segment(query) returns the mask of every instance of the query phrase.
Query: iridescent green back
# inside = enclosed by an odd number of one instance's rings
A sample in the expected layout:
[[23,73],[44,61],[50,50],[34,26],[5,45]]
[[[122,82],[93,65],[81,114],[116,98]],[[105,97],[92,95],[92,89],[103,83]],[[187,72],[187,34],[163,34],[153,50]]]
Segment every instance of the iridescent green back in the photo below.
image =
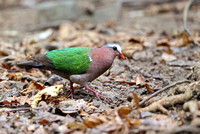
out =
[[90,66],[90,65],[92,61],[90,60],[89,53],[91,50],[91,48],[87,47],[71,47],[73,48],[60,49],[51,51],[46,54],[46,57],[52,61],[54,65],[57,70],[65,72],[69,74],[81,74],[85,73]]

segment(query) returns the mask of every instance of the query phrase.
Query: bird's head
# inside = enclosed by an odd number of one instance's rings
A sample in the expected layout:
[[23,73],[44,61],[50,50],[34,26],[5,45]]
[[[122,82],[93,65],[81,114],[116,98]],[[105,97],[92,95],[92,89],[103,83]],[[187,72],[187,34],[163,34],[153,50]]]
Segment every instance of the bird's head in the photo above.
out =
[[122,59],[125,59],[125,56],[122,54],[120,45],[116,43],[109,43],[105,45],[104,44],[103,48],[107,47],[112,49],[112,51],[116,53],[116,54],[121,56]]

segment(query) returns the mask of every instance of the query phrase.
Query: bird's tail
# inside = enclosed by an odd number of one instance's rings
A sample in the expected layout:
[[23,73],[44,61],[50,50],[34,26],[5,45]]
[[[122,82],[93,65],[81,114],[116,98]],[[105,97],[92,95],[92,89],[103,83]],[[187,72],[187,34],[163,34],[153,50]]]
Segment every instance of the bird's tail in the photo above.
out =
[[28,61],[22,62],[17,63],[18,66],[27,67],[38,68],[42,69],[46,69],[46,67],[42,64],[39,62],[32,60]]

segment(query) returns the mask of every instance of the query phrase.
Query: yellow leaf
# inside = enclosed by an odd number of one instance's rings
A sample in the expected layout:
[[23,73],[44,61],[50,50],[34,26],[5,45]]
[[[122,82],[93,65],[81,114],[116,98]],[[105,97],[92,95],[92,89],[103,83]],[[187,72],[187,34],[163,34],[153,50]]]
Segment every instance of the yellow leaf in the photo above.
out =
[[42,95],[49,95],[53,97],[57,96],[59,92],[63,87],[63,85],[59,85],[55,86],[52,86],[44,89],[39,92],[34,96],[33,95],[32,100],[33,100],[31,106],[32,108],[36,108],[38,103],[42,98]]

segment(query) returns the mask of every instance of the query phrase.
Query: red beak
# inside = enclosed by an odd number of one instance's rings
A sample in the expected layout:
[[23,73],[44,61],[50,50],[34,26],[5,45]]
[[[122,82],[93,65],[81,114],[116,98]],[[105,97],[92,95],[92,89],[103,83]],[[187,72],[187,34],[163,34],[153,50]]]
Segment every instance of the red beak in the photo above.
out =
[[120,53],[119,56],[120,54],[121,58],[125,60],[126,59],[124,55]]

